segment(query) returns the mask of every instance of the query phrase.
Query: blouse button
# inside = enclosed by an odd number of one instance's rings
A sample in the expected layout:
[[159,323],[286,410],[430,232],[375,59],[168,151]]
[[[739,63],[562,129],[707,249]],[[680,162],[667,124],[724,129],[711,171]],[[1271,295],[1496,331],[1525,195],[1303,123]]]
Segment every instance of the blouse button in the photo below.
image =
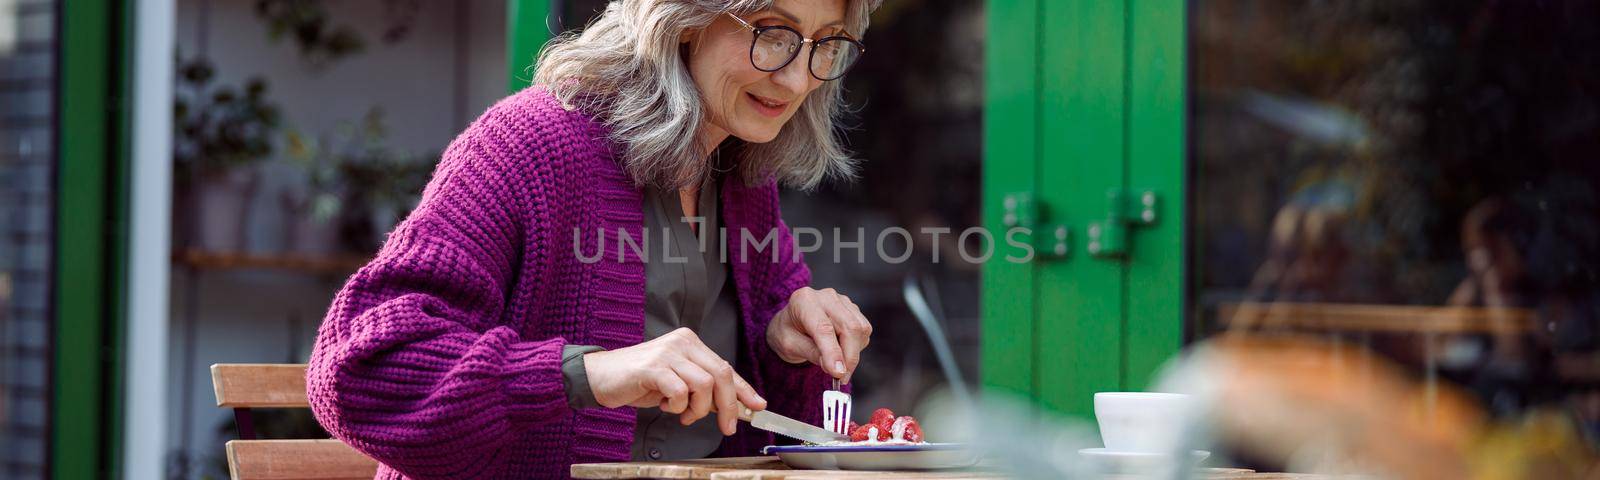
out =
[[662,456],[661,451],[657,448],[653,447],[648,450],[648,455],[651,459],[655,460],[659,460]]

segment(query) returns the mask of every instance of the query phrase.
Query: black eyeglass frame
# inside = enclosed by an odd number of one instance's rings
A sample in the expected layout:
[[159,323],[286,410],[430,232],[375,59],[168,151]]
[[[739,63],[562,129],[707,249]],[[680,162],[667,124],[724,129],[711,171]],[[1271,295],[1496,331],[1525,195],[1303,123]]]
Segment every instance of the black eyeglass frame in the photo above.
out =
[[[807,71],[812,77],[822,81],[829,81],[841,78],[860,61],[860,57],[865,55],[866,49],[863,43],[849,36],[833,35],[814,40],[806,37],[795,29],[782,25],[756,26],[729,12],[724,12],[752,33],[752,39],[749,54],[751,65],[758,70],[765,72],[775,72],[783,69],[793,62],[798,56],[799,52],[807,44],[811,45],[807,61]],[[755,57],[757,44],[762,33],[776,29],[781,29],[789,32],[801,39],[801,47],[790,52],[789,57],[777,67],[770,69],[763,68],[757,64]],[[855,47],[859,56],[836,75],[828,78],[817,75],[813,67],[818,43],[839,40],[847,41]]]

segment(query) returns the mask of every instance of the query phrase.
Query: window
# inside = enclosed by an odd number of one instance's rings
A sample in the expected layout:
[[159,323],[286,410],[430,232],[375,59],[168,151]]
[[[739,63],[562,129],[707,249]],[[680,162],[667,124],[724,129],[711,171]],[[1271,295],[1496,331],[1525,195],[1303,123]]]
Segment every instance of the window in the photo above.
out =
[[1600,252],[1600,99],[1595,88],[1600,66],[1583,46],[1600,41],[1600,4],[1576,1],[1521,3],[1438,1],[1405,2],[1200,0],[1191,7],[1191,114],[1190,332],[1201,337],[1228,330],[1305,332],[1369,348],[1412,369],[1424,383],[1458,386],[1499,416],[1552,407],[1575,417],[1591,435],[1600,422]]
[[54,214],[55,125],[56,2],[48,0],[0,1],[0,204],[0,445],[0,476],[17,479],[44,478],[49,429],[48,420],[52,264],[55,237],[51,221]]

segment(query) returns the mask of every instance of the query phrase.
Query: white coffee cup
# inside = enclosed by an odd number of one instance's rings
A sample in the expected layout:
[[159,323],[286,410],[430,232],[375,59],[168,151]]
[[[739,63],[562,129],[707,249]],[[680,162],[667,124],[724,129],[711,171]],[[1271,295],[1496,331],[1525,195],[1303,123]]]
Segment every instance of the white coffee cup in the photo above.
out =
[[1101,392],[1094,395],[1095,412],[1104,445],[1109,451],[1169,454],[1177,447],[1193,408],[1191,398],[1185,394],[1145,392]]

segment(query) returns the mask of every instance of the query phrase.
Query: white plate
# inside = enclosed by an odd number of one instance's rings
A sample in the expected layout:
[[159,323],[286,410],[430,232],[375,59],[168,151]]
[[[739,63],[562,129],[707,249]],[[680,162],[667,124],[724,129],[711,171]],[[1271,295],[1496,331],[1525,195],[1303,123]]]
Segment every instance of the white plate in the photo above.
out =
[[[1102,467],[1103,471],[1118,472],[1133,472],[1150,471],[1167,466],[1171,456],[1166,454],[1139,452],[1115,451],[1104,448],[1085,448],[1077,452],[1082,456]],[[1193,450],[1190,454],[1188,466],[1192,468],[1210,456],[1210,452],[1201,450]]]
[[948,443],[930,443],[911,445],[821,445],[769,446],[762,449],[765,454],[777,455],[787,466],[798,469],[835,470],[932,470],[968,467],[977,463],[977,453],[963,445]]

